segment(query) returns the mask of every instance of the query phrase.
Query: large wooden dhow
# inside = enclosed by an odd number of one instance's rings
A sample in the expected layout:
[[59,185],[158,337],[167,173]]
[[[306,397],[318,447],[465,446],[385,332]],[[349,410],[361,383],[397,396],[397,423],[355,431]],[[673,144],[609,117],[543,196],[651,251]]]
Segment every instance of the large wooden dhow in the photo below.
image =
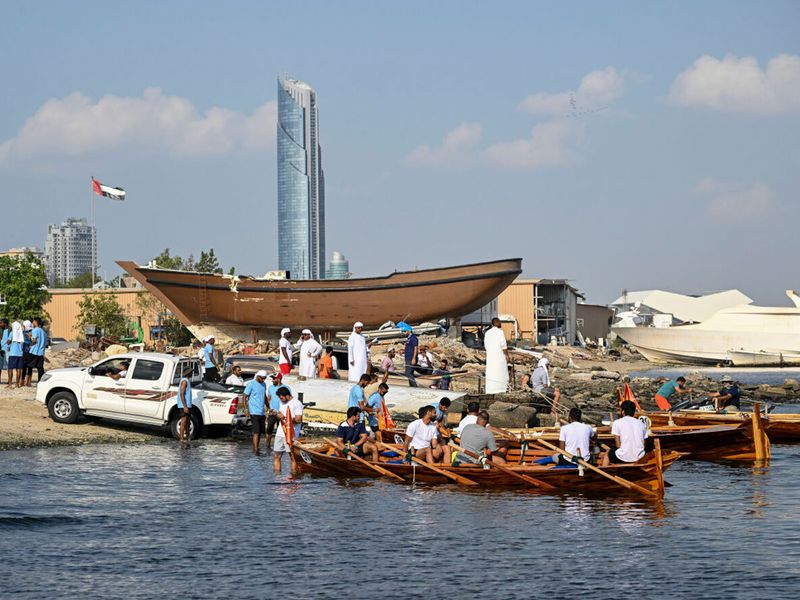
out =
[[131,261],[117,261],[119,265],[169,308],[195,334],[213,334],[238,339],[252,339],[284,327],[296,329],[308,327],[316,331],[349,330],[355,321],[361,321],[368,327],[380,325],[388,320],[419,322],[444,318],[458,318],[480,308],[498,296],[521,272],[521,259],[515,258],[458,266],[393,273],[385,277],[327,280],[268,279],[142,267]]
[[604,494],[637,494],[656,499],[664,496],[663,471],[682,455],[677,452],[659,450],[648,453],[641,462],[625,464],[617,464],[606,467],[578,468],[560,468],[537,465],[507,465],[502,470],[490,464],[430,465],[421,461],[410,463],[400,457],[399,452],[384,452],[378,462],[355,457],[348,458],[325,442],[298,442],[292,448],[296,471],[303,473],[346,478],[381,477],[404,483],[456,484],[479,488],[522,488],[537,491],[560,492],[582,492]]

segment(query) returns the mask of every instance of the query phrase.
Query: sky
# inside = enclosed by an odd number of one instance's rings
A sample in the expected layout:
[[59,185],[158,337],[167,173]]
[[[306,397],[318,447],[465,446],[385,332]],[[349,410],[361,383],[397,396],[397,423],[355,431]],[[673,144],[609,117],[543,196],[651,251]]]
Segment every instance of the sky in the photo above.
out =
[[355,277],[521,256],[526,276],[568,278],[593,303],[610,303],[625,290],[661,289],[692,294],[737,287],[760,303],[788,305],[784,289],[800,287],[797,240],[800,217],[800,3],[792,1],[550,2],[203,2],[7,2],[0,25],[0,197],[3,247],[43,246],[48,225],[72,216],[89,217],[92,202],[90,177],[127,190],[125,202],[96,198],[100,274],[110,278],[120,273],[115,260],[146,262],[167,248],[183,257],[213,246],[224,267],[255,275],[277,268],[276,77],[285,73],[308,82],[317,90],[326,190],[327,250],[345,253]]

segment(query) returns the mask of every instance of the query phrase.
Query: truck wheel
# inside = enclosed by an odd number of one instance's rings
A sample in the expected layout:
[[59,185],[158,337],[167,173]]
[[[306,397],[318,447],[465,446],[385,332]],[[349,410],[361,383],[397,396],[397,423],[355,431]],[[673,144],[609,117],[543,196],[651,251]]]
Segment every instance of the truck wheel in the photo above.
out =
[[49,415],[55,422],[68,424],[72,424],[76,422],[79,416],[79,409],[77,401],[73,394],[65,391],[54,394],[48,403],[48,411]]
[[[198,415],[193,411],[191,411],[189,419],[189,439],[196,439],[201,436],[202,428],[202,423]],[[174,416],[169,425],[170,433],[174,439],[180,439],[180,428],[181,412],[176,411]]]

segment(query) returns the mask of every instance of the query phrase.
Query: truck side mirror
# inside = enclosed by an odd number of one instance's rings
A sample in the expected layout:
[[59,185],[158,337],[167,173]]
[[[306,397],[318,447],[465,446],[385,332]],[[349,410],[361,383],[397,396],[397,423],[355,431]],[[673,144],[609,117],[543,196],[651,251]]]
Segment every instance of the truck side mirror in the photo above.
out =
[[93,366],[90,366],[89,368],[88,366],[87,373],[90,375],[94,376],[95,374],[95,370]]

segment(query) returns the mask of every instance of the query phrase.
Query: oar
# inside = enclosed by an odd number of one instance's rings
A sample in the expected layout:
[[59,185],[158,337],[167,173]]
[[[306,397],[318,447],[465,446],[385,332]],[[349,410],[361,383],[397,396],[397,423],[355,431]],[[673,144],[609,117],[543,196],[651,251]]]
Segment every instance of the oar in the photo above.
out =
[[[348,454],[358,462],[366,466],[383,475],[405,482],[404,478],[381,467],[367,461],[356,454],[357,453],[353,451]],[[340,450],[335,442],[327,438],[322,438],[326,443],[336,450]]]
[[[490,465],[490,467],[513,476],[537,487],[544,489],[553,490],[555,486],[529,476],[517,472],[507,467],[491,461],[491,459],[487,459],[486,464]],[[468,456],[478,459],[480,459],[480,455],[459,446],[451,442],[449,445]]]
[[587,462],[581,458],[576,457],[568,452],[557,447],[542,439],[535,439],[536,443],[543,445],[548,448],[565,455],[569,459],[577,458],[577,462],[587,468],[609,479],[626,488],[637,491],[642,494],[650,497],[659,498],[658,494],[639,485],[617,476],[611,474]]
[[[411,460],[415,463],[425,467],[462,485],[473,486],[477,486],[478,483],[470,479],[445,470],[424,461],[412,455]],[[380,442],[379,446],[391,451],[397,452],[397,449]]]

